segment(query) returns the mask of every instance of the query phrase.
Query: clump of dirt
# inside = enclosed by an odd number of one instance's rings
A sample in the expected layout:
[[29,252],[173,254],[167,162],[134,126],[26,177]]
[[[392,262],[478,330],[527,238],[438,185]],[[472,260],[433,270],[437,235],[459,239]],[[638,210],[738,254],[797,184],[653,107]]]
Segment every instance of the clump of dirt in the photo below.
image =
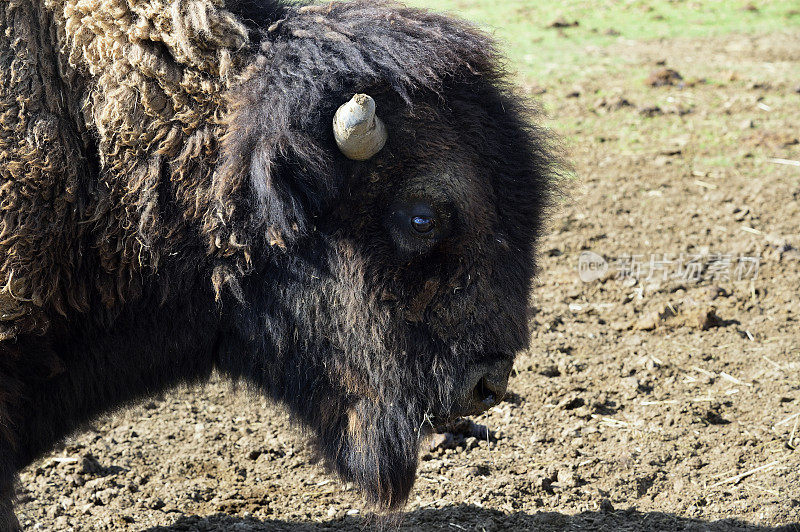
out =
[[562,17],[553,21],[546,26],[549,28],[560,28],[579,27],[579,20],[574,20],[570,21]]
[[631,323],[629,329],[651,331],[659,327],[668,327],[672,328],[687,327],[704,331],[714,327],[723,326],[727,323],[718,316],[716,307],[712,305],[676,305],[668,304],[663,306],[658,310],[648,312],[638,317],[635,321]]
[[595,110],[601,110],[606,112],[613,111],[618,111],[624,108],[634,107],[634,104],[626,98],[622,96],[614,96],[610,97],[603,97],[597,100],[594,106]]
[[645,82],[648,86],[655,87],[679,85],[683,81],[683,77],[675,70],[670,68],[661,68],[650,73]]
[[[494,432],[484,425],[478,424],[471,420],[462,418],[446,426],[439,428],[437,433],[434,434],[429,438],[427,448],[430,453],[435,453],[451,449],[472,449],[478,446],[478,441],[483,440],[487,442],[496,442],[497,439]],[[423,454],[423,459],[429,459],[431,454]]]
[[751,147],[765,147],[769,149],[775,149],[788,148],[800,145],[800,137],[795,133],[787,131],[762,131],[764,130],[746,135],[741,139],[744,145]]

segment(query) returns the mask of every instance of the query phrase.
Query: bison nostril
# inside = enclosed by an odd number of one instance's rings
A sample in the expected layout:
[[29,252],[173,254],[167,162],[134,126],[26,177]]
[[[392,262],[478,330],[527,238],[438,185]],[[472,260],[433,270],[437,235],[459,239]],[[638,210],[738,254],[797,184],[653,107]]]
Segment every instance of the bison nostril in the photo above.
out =
[[498,396],[502,394],[502,392],[490,384],[486,377],[482,377],[478,382],[474,390],[474,396],[477,402],[482,404],[483,408],[489,408],[499,403],[500,397]]
[[512,362],[508,359],[502,359],[494,363],[478,366],[471,371],[469,376],[463,384],[463,388],[456,390],[456,400],[450,414],[454,417],[479,414],[499,404],[505,395]]

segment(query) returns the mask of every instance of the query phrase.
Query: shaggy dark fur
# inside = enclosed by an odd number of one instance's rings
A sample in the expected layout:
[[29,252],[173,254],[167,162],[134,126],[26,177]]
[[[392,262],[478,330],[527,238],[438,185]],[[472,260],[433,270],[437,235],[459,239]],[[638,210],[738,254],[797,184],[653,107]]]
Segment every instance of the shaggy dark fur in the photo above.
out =
[[[489,38],[464,22],[396,5],[361,1],[300,7],[260,0],[104,0],[21,0],[0,5],[0,324],[0,513],[12,527],[11,496],[15,473],[76,428],[101,413],[183,382],[205,380],[215,368],[287,405],[310,434],[330,467],[384,509],[402,506],[413,484],[419,441],[433,421],[453,416],[459,388],[475,369],[510,361],[527,343],[527,298],[534,269],[534,245],[555,169],[544,134],[527,121],[531,111],[507,89],[501,64]],[[368,162],[351,162],[338,151],[330,125],[335,109],[357,92],[372,94],[390,135],[386,147]],[[390,214],[395,203],[424,200],[440,214],[443,230],[434,240],[416,240],[398,233]]]

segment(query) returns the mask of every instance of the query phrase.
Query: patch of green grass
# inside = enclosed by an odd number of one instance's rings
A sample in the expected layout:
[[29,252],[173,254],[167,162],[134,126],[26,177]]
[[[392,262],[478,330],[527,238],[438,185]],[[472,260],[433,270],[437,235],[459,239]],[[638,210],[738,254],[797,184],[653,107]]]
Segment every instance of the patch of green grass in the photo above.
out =
[[[633,168],[636,173],[678,148],[669,168],[686,167],[681,175],[691,179],[694,171],[726,171],[743,166],[750,169],[771,157],[798,158],[795,148],[748,141],[750,136],[786,131],[798,97],[793,91],[800,69],[787,51],[777,59],[748,50],[738,53],[742,35],[800,41],[800,3],[796,0],[564,0],[559,1],[509,0],[500,3],[487,0],[401,0],[410,5],[454,13],[493,33],[522,85],[546,89],[535,97],[548,114],[543,124],[559,134],[566,149],[589,169],[596,159],[616,155],[623,161],[631,159],[645,163]],[[687,82],[686,86],[650,87],[644,81],[661,58],[679,70]],[[601,103],[604,98],[610,102],[623,96],[631,105],[610,109]],[[776,90],[756,90],[750,86],[754,81],[781,86]],[[776,172],[775,164],[763,167],[764,176]],[[641,110],[657,107],[662,110],[649,116]],[[708,44],[693,39],[724,37]],[[752,129],[740,126],[746,119],[754,121]],[[565,23],[567,27],[551,28],[554,21]],[[731,36],[728,51],[725,36]],[[680,116],[676,110],[689,112]]]
[[[800,27],[800,6],[796,0],[777,0],[748,2],[740,0],[563,0],[559,1],[513,0],[490,2],[483,0],[405,0],[408,5],[451,12],[474,22],[495,34],[511,62],[511,66],[526,80],[548,78],[554,75],[570,77],[570,72],[576,72],[587,65],[586,47],[605,47],[619,39],[642,40],[682,37],[688,38],[734,34],[765,34]],[[559,29],[547,27],[557,19],[569,23],[577,21],[578,26]],[[614,58],[609,58],[609,67],[623,68],[620,64],[614,64]],[[749,5],[755,6],[755,10],[745,9]]]

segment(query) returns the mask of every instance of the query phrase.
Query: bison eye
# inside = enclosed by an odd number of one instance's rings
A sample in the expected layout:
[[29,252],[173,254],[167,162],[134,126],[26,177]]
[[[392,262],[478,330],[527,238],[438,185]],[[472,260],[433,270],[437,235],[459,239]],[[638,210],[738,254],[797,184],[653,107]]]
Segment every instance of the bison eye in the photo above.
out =
[[395,206],[394,213],[396,222],[406,230],[411,236],[416,237],[430,239],[436,237],[439,231],[437,225],[437,216],[433,207],[426,202],[420,201],[415,201],[401,205]]
[[400,256],[407,258],[425,253],[444,238],[448,236],[451,216],[447,208],[441,206],[435,207],[427,201],[415,199],[414,200],[398,201],[392,205],[385,221],[385,226],[392,238]]
[[426,216],[414,216],[411,221],[412,227],[415,231],[422,234],[429,233],[434,227],[434,222],[433,218]]

